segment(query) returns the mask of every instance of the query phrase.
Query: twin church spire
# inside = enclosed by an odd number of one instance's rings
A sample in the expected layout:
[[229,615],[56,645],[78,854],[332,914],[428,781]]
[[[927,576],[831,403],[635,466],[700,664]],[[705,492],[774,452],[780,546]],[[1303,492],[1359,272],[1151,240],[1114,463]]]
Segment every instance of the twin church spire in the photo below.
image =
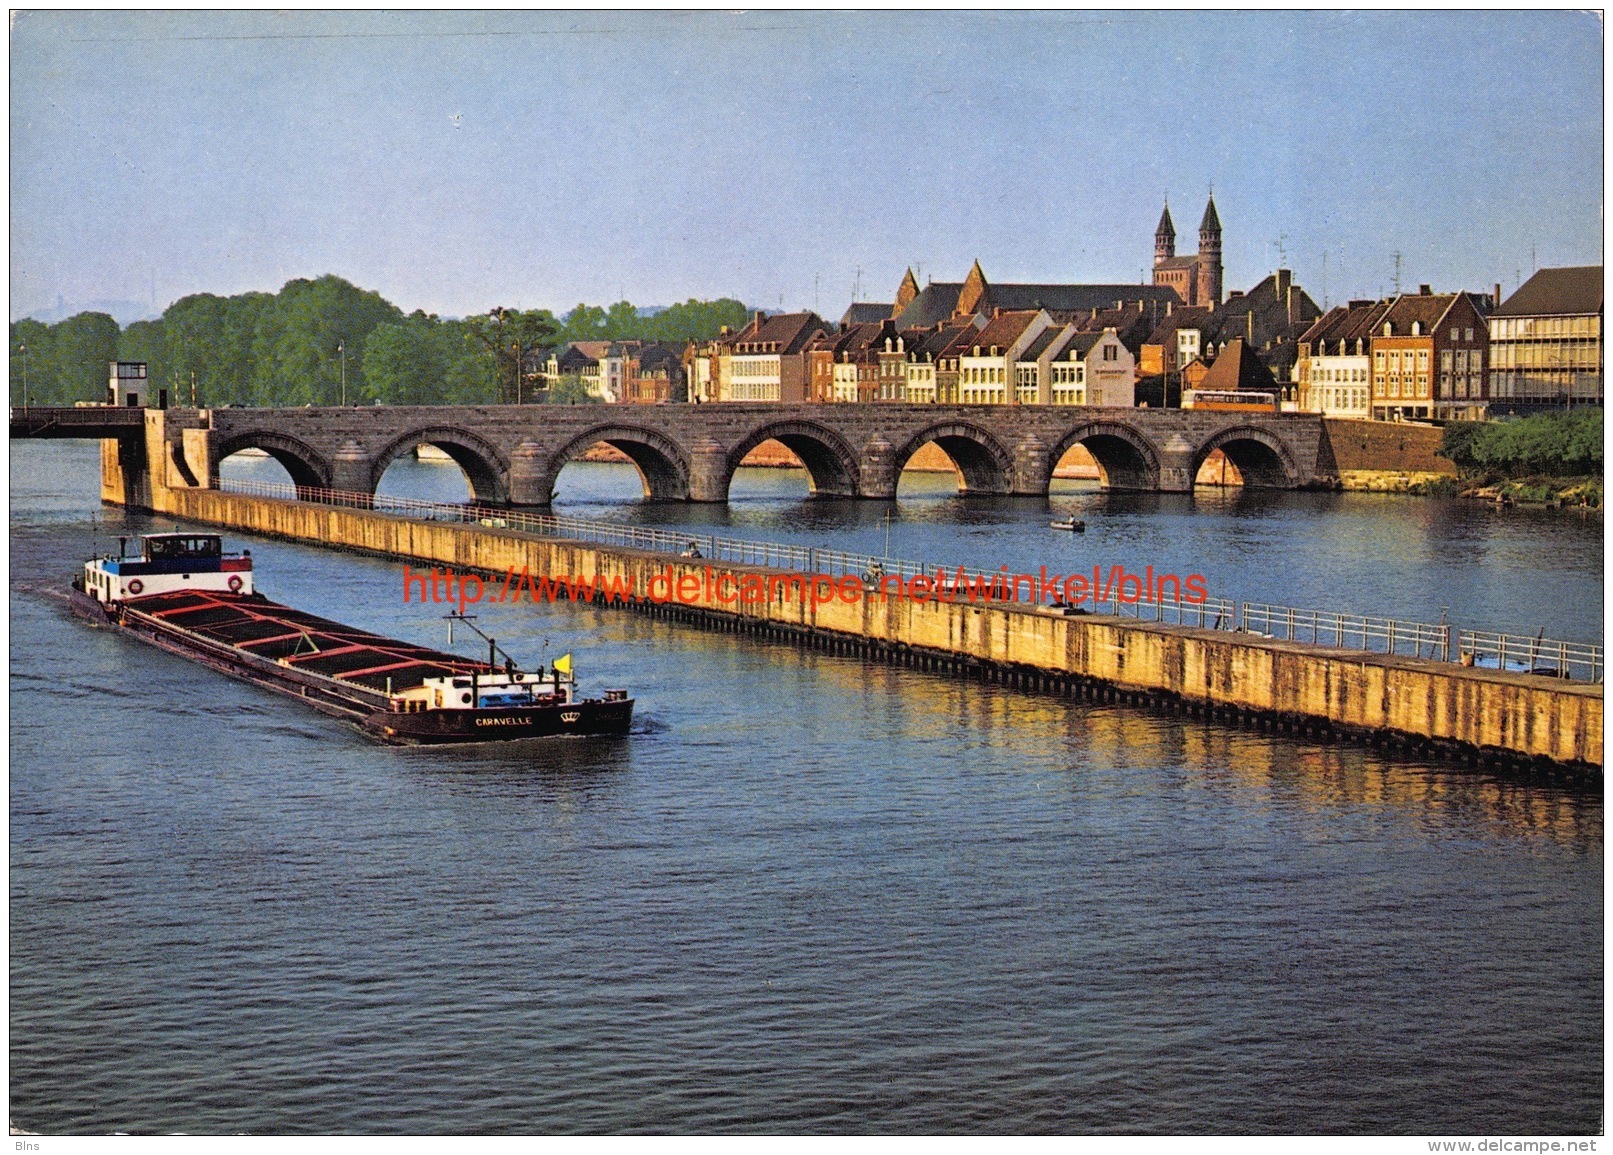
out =
[[1167,200],[1155,233],[1154,284],[1173,287],[1186,305],[1214,305],[1220,304],[1222,289],[1222,227],[1212,194],[1209,199],[1199,227],[1199,243],[1197,256],[1177,258],[1176,253],[1176,233]]

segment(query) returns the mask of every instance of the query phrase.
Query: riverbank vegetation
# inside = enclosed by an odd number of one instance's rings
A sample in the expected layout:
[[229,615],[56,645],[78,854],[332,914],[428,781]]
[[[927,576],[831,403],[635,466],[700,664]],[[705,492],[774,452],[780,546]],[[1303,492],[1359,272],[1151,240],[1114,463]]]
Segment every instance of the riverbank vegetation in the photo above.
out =
[[496,308],[468,318],[443,318],[417,310],[409,315],[377,293],[328,275],[290,281],[277,293],[249,292],[226,297],[202,292],[173,302],[159,319],[121,326],[107,313],[84,312],[51,325],[27,318],[10,324],[10,398],[15,405],[27,401],[43,405],[102,400],[111,360],[146,361],[152,388],[167,388],[174,404],[245,405],[362,404],[466,404],[535,399],[518,386],[517,358],[568,340],[703,341],[748,321],[748,308],[737,300],[688,301],[645,316],[626,300],[607,307],[580,304],[560,318],[549,311]]
[[1440,453],[1458,466],[1460,476],[1447,486],[1468,496],[1531,503],[1602,505],[1603,471],[1603,416],[1601,408],[1586,408],[1517,419],[1479,423],[1453,423],[1446,426]]

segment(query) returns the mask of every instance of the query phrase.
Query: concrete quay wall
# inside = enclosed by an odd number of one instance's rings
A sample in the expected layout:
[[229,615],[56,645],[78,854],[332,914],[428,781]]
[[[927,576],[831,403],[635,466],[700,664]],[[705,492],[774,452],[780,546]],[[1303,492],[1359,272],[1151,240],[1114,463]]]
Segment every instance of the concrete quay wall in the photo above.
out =
[[1363,653],[1099,615],[1067,616],[1029,605],[835,599],[819,606],[784,592],[758,604],[728,604],[707,593],[707,570],[739,576],[772,571],[571,541],[544,539],[490,527],[418,521],[376,512],[191,489],[158,492],[162,511],[185,519],[270,536],[497,576],[525,568],[533,574],[631,580],[635,591],[649,591],[652,577],[693,578],[698,594],[669,608],[746,623],[784,636],[858,639],[886,654],[917,656],[926,668],[985,667],[1084,680],[1205,708],[1295,720],[1346,733],[1389,734],[1514,760],[1544,760],[1601,775],[1603,687],[1396,656]]

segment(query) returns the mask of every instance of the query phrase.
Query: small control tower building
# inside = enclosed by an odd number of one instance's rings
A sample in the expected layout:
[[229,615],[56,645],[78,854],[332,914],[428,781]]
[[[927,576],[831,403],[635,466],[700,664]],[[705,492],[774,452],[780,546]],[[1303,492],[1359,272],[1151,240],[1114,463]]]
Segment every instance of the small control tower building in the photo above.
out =
[[110,375],[107,398],[107,404],[122,407],[143,407],[149,404],[147,384],[147,363],[115,361],[110,363]]

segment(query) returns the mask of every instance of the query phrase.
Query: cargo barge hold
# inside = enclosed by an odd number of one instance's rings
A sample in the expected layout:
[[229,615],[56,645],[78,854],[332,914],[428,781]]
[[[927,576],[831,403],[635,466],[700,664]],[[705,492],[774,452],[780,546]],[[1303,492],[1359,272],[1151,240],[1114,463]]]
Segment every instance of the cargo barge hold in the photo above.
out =
[[630,727],[634,702],[625,690],[606,690],[600,699],[579,698],[568,655],[536,673],[522,671],[508,657],[502,666],[381,636],[277,603],[253,591],[250,554],[225,555],[217,534],[164,534],[145,537],[139,558],[109,557],[93,559],[73,582],[72,603],[77,613],[129,633],[151,645],[304,702],[316,710],[355,723],[374,738],[393,744],[480,742],[563,735],[623,735]]

